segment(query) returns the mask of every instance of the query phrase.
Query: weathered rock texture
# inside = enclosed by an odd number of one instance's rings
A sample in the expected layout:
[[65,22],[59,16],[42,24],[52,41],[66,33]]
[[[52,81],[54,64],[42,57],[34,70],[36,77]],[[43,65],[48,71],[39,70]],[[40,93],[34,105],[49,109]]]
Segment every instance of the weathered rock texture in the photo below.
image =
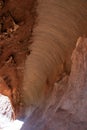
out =
[[55,83],[53,91],[51,96],[47,102],[45,102],[45,104],[40,107],[37,108],[25,122],[24,126],[23,126],[22,130],[62,130],[86,130],[87,128],[87,38],[79,38],[77,42],[75,50],[73,51],[72,58],[72,66],[70,76],[64,75],[63,78]]
[[[22,95],[24,64],[26,56],[30,54],[29,59],[29,64],[26,63],[26,68],[30,68],[25,70],[27,74],[25,74],[25,82],[24,86],[25,90],[25,101],[27,101],[27,104],[30,105],[34,104],[37,105],[37,100],[44,96],[46,100],[49,96],[49,100],[45,101],[41,107],[36,109],[29,119],[28,124],[30,124],[28,128],[42,130],[40,129],[50,130],[48,129],[56,130],[57,128],[62,129],[79,129],[74,127],[78,127],[74,125],[77,124],[80,126],[79,130],[85,124],[84,120],[86,120],[86,116],[85,111],[86,106],[84,104],[84,100],[79,101],[79,90],[81,94],[86,90],[80,89],[82,87],[75,84],[81,81],[80,85],[85,86],[86,86],[86,81],[83,76],[86,75],[86,67],[81,72],[83,65],[81,59],[81,64],[75,67],[76,63],[79,63],[79,61],[74,64],[75,58],[73,61],[72,71],[70,77],[64,73],[62,74],[63,71],[67,72],[66,68],[70,62],[71,53],[75,45],[75,41],[79,36],[87,33],[87,0],[67,0],[67,3],[63,0],[59,0],[59,2],[56,0],[50,0],[38,0],[38,5],[35,0],[0,0],[0,77],[5,81],[3,86],[0,86],[0,92],[10,98],[12,102],[15,109],[15,113],[19,111],[19,108],[23,107],[21,101]],[[58,74],[58,81],[53,88],[53,84],[57,76]],[[33,31],[33,43],[30,48],[31,41],[30,39]],[[79,120],[79,115],[82,111],[83,115]],[[81,102],[84,106],[79,109],[78,105],[81,106]],[[71,85],[75,88],[71,91]],[[78,55],[82,54],[83,48],[79,54]],[[78,52],[78,46],[75,51]],[[70,96],[69,96],[68,92],[70,90]],[[80,74],[83,75],[82,79]],[[29,75],[29,80],[27,76],[27,75]],[[83,85],[83,79],[85,84]],[[51,93],[52,91],[52,96],[50,97]],[[74,102],[75,99],[78,102]],[[35,26],[34,31],[32,30]],[[83,99],[86,95],[84,94]],[[62,98],[63,94],[65,96]],[[81,69],[78,68],[81,66]],[[66,88],[69,87],[69,89]]]
[[82,35],[87,34],[87,15],[86,17],[87,11],[87,1],[85,0],[84,1],[78,0],[67,0],[66,2],[63,0],[37,0],[38,4],[36,7],[37,16],[36,20],[37,24],[36,25],[33,29],[33,33],[32,42],[33,40],[31,47],[30,46],[31,52],[29,56],[28,55],[25,63],[24,76],[23,87],[24,91],[23,92],[24,96],[24,100],[29,108],[31,104],[36,106],[37,105],[41,103],[44,99],[46,99],[53,87],[53,83],[55,82],[57,76],[61,75],[65,71],[69,73],[70,71],[70,66],[71,62],[70,58],[73,50],[74,49],[77,38]]
[[[20,109],[22,106],[21,100],[22,94],[21,94],[23,75],[24,68],[24,64],[26,57],[29,53],[30,52],[28,47],[31,43],[30,39],[32,31],[32,28],[34,24],[36,15],[34,10],[34,6],[35,0],[21,0],[23,1],[17,0],[0,0],[0,77],[2,77],[6,83],[7,84],[7,88],[6,89],[3,85],[3,89],[2,94],[7,95],[11,98],[13,106],[14,106],[16,115],[19,111],[19,107]],[[5,91],[6,90],[8,91]]]

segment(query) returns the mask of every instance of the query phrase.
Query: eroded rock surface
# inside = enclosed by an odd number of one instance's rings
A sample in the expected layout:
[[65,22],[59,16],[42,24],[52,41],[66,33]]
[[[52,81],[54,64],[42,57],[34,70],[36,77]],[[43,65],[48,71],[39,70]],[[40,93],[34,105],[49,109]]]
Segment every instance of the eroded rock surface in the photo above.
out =
[[13,106],[14,106],[16,115],[18,115],[19,112],[23,106],[22,101],[22,94],[21,94],[23,75],[24,68],[24,64],[26,57],[30,52],[29,48],[28,48],[31,43],[30,36],[31,38],[32,29],[35,21],[34,4],[35,0],[21,0],[23,1],[17,0],[0,0],[0,77],[2,77],[6,83],[8,87],[10,93],[7,95],[7,91],[4,91],[4,95],[10,96]]
[[79,38],[75,49],[73,52],[72,57],[72,66],[70,76],[64,75],[62,79],[54,84],[54,89],[51,96],[48,101],[45,102],[45,106],[44,104],[40,107],[37,108],[25,122],[24,126],[23,126],[22,130],[44,130],[87,130],[87,38]]

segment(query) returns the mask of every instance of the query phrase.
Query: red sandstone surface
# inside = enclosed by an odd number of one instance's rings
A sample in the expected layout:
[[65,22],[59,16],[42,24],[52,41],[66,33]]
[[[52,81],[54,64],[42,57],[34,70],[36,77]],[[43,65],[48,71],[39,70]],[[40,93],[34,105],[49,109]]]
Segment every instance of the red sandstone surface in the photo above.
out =
[[[0,92],[5,95],[6,95],[10,98],[15,109],[15,111],[17,114],[22,105],[21,100],[21,98],[22,96],[20,92],[21,90],[23,76],[24,64],[26,57],[30,52],[29,47],[28,49],[29,44],[31,44],[30,38],[32,30],[32,28],[34,24],[35,14],[33,9],[32,8],[33,4],[34,6],[34,0],[27,0],[20,2],[20,0],[15,0],[17,1],[11,0],[0,0],[0,77],[4,80],[6,85],[3,85],[2,87],[4,91]],[[7,84],[7,88],[6,86]],[[4,90],[5,89],[7,90]]]
[[[33,112],[29,118],[28,122],[30,130],[82,130],[86,130],[87,128],[87,100],[86,102],[87,96],[87,43],[87,39],[82,38],[78,43],[72,55],[72,67],[70,75],[63,73],[61,78],[59,78],[55,84],[53,89],[52,94],[47,101]],[[16,115],[20,111],[23,106],[22,101],[22,93],[21,95],[22,87],[21,89],[22,84],[24,67],[24,63],[27,55],[29,55],[30,51],[28,47],[32,42],[30,39],[32,33],[32,29],[34,25],[35,19],[35,15],[36,17],[35,11],[32,7],[34,3],[34,0],[25,0],[24,2],[20,2],[20,0],[0,0],[0,75],[2,82],[1,84],[0,82],[0,93],[5,95],[9,97],[13,105]],[[26,121],[25,124],[23,127],[26,127]]]

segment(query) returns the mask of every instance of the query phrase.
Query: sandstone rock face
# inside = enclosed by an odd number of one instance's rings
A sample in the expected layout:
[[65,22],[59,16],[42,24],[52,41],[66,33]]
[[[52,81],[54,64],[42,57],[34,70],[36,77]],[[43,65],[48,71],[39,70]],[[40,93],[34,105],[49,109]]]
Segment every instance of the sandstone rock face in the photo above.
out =
[[75,49],[73,52],[72,57],[72,66],[70,76],[68,76],[64,74],[63,78],[59,81],[55,83],[54,88],[54,89],[51,96],[45,103],[45,105],[43,102],[43,105],[39,107],[27,118],[23,127],[22,130],[57,130],[87,130],[87,38],[79,38]]
[[[20,3],[20,0],[0,0],[0,77],[2,77],[6,84],[4,87],[3,85],[3,87],[5,91],[3,91],[4,93],[1,92],[1,86],[0,89],[0,93],[2,93],[4,95],[9,97],[12,102],[12,104],[14,107],[16,116],[20,115],[19,114],[19,111],[22,111],[23,104],[22,101],[22,92],[21,94],[23,75],[24,67],[24,63],[27,55],[29,55],[30,51],[29,46],[31,43],[30,39],[32,31],[33,26],[35,22],[35,14],[34,4],[36,0],[22,0]],[[7,84],[7,90],[5,87]],[[21,4],[18,4],[19,3]]]

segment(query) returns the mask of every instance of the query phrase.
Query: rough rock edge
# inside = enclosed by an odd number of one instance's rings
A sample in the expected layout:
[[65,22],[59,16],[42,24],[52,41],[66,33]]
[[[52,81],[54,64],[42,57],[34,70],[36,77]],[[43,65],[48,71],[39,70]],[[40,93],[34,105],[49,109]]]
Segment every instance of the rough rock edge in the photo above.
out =
[[[73,52],[72,57],[72,65],[71,72],[69,77],[69,79],[67,75],[63,77],[63,79],[57,83],[54,87],[54,89],[52,95],[46,104],[46,106],[44,107],[37,108],[25,122],[25,123],[22,129],[20,130],[28,130],[30,127],[30,130],[83,130],[87,129],[87,38],[80,37],[77,42],[76,47]],[[62,95],[58,97],[58,96],[60,93],[59,89],[60,87],[62,92],[63,91]],[[43,104],[42,106],[44,106]],[[64,89],[65,88],[67,89]]]

